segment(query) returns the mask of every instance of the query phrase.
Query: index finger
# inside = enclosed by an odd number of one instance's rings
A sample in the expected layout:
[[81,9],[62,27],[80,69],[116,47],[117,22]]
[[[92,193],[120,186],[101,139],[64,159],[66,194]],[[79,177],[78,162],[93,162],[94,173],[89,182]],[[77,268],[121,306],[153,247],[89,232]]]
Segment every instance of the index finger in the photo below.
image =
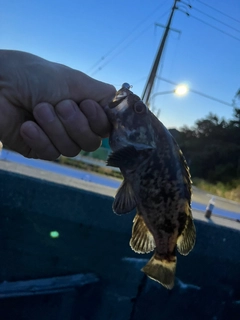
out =
[[101,137],[90,128],[89,122],[87,118],[75,102],[71,100],[65,100],[60,102],[55,106],[55,110],[66,131],[73,141],[85,151],[93,151],[100,147],[101,143]]
[[93,132],[102,137],[103,138],[108,137],[111,129],[111,125],[108,119],[106,114],[100,105],[94,101],[87,99],[89,100],[84,100],[79,106],[81,110],[86,117],[88,121],[89,125]]

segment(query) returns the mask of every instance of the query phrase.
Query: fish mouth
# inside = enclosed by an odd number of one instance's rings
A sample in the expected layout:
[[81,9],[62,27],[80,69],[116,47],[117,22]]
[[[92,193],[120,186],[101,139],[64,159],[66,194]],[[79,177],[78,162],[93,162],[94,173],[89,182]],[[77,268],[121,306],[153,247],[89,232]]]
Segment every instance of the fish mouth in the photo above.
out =
[[109,118],[110,122],[115,123],[116,121],[115,117],[116,117],[118,113],[122,113],[123,112],[131,105],[140,100],[139,96],[134,95],[132,91],[129,90],[130,86],[131,87],[128,83],[124,83],[121,89],[117,91],[115,96],[114,98],[104,109],[106,113]]
[[113,101],[109,103],[108,107],[111,109],[113,109],[119,105],[126,97],[127,96],[122,97],[118,99],[115,100],[115,97]]
[[115,108],[125,100],[132,92],[129,90],[130,86],[129,84],[125,83],[122,86],[122,88],[116,92],[116,94],[113,100],[109,103],[108,107],[109,109],[113,109]]

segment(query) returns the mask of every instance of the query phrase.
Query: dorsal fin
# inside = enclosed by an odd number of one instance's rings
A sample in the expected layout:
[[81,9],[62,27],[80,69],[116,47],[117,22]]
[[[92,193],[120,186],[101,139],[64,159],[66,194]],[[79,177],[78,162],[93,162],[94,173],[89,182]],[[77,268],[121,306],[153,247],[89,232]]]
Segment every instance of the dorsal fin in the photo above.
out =
[[153,236],[146,225],[141,215],[137,213],[133,221],[132,236],[130,241],[130,245],[133,250],[138,253],[147,253],[153,251],[156,246]]
[[195,244],[196,235],[196,231],[192,216],[191,210],[189,206],[189,211],[188,213],[186,222],[185,227],[181,235],[178,237],[177,242],[177,248],[180,254],[185,255],[187,255],[193,248]]
[[179,146],[174,138],[172,136],[172,138],[175,148],[176,153],[179,158],[181,166],[181,170],[184,178],[184,180],[185,196],[188,201],[188,202],[190,206],[191,200],[192,188],[192,184],[190,170],[188,166],[187,162]]
[[130,184],[127,180],[124,179],[124,180],[117,192],[113,203],[113,211],[117,214],[122,214],[131,212],[135,207],[136,207],[137,203],[133,190]]

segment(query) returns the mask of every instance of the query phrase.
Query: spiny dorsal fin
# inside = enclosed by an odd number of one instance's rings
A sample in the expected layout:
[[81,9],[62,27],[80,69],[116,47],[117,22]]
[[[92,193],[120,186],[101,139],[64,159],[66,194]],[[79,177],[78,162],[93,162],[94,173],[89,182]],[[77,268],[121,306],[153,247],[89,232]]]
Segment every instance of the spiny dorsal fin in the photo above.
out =
[[191,210],[189,207],[189,214],[188,214],[186,222],[185,227],[182,233],[178,238],[177,243],[177,248],[180,254],[185,255],[187,255],[193,248],[195,244],[196,235],[196,231],[194,223],[192,217]]
[[192,183],[191,179],[190,170],[187,164],[187,162],[181,150],[179,148],[179,155],[182,167],[183,176],[184,176],[185,191],[185,195],[188,201],[188,202],[190,206],[191,201],[192,189]]
[[187,162],[179,146],[174,138],[172,137],[176,152],[177,156],[178,155],[181,165],[181,167],[182,173],[184,177],[185,191],[185,195],[188,201],[188,202],[190,206],[191,200],[192,188],[191,186],[192,184],[190,170],[188,166]]
[[137,202],[132,188],[130,184],[125,179],[122,184],[118,190],[113,203],[113,211],[117,214],[122,214],[131,212],[136,206]]
[[134,222],[132,230],[132,236],[130,241],[130,245],[133,250],[138,253],[147,253],[153,251],[156,246],[153,236],[146,225],[144,221],[142,216],[138,214],[137,213],[133,221]]

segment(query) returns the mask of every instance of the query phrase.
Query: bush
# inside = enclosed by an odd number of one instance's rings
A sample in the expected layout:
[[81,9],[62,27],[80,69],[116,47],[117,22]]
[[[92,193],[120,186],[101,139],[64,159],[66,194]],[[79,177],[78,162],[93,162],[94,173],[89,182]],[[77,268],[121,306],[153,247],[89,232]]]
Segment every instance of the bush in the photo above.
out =
[[212,194],[229,199],[230,200],[239,201],[240,203],[240,180],[234,180],[229,182],[225,184],[221,182],[214,183],[210,183],[205,180],[198,178],[193,178],[193,184],[200,189],[204,190]]

